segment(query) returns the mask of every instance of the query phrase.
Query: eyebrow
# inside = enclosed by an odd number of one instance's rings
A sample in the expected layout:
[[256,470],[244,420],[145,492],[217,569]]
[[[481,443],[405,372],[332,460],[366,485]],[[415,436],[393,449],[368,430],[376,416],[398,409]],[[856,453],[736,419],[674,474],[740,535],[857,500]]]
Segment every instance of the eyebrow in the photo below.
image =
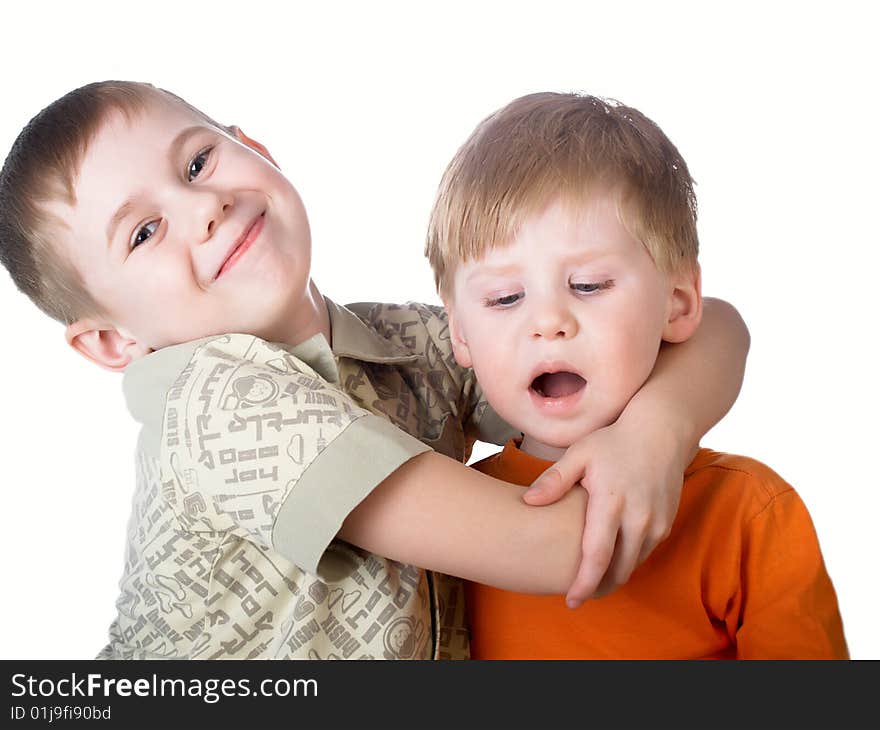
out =
[[[516,264],[502,265],[495,266],[484,266],[470,273],[465,280],[465,286],[474,282],[478,283],[483,279],[490,279],[494,277],[514,276],[520,273],[523,267]],[[615,257],[617,253],[606,248],[600,248],[598,250],[587,253],[576,253],[564,258],[563,263],[567,266],[577,263],[587,263],[594,266],[597,261]]]
[[465,280],[465,284],[473,281],[494,276],[501,276],[515,274],[520,271],[520,267],[516,265],[502,265],[498,266],[489,266],[480,268],[470,273]]
[[119,207],[110,220],[107,227],[107,236],[108,248],[112,246],[113,241],[116,234],[116,230],[121,222],[131,211],[133,207],[133,199],[128,199]]
[[[205,125],[193,125],[182,130],[176,135],[169,145],[168,150],[168,158],[173,165],[180,156],[182,150],[190,139],[196,134],[206,129]],[[122,220],[131,213],[134,206],[134,198],[128,198],[119,207],[110,219],[106,230],[108,247],[110,247],[116,235],[117,229]]]

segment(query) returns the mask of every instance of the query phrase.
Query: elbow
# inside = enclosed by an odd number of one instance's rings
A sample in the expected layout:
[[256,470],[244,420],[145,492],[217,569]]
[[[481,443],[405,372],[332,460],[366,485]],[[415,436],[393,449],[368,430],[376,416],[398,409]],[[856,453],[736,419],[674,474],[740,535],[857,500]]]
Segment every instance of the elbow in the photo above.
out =
[[705,296],[703,300],[704,311],[711,311],[725,326],[725,330],[733,335],[735,347],[743,353],[744,359],[750,349],[751,337],[747,326],[739,311],[731,304],[724,300]]

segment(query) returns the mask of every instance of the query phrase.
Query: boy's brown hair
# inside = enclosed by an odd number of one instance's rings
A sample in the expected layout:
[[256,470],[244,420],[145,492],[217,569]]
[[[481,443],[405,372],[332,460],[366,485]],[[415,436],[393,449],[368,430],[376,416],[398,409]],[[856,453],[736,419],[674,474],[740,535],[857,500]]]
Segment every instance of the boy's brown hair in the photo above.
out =
[[212,125],[223,130],[227,129],[174,94],[145,83],[125,81],[104,81],[89,84],[74,90],[58,99],[37,114],[17,136],[0,172],[0,259],[17,286],[45,313],[64,324],[69,324],[84,316],[100,314],[101,308],[85,288],[79,275],[55,241],[65,223],[49,212],[45,203],[60,200],[74,205],[76,176],[89,145],[110,113],[116,111],[131,120],[160,94],[188,108]]
[[614,101],[586,95],[544,92],[520,97],[482,121],[454,156],[443,176],[431,216],[425,251],[433,268],[438,289],[443,297],[451,296],[451,280],[457,265],[511,242],[522,222],[559,198],[571,203],[582,203],[597,188],[618,191],[621,220],[630,232],[645,245],[659,269],[669,272],[697,266],[696,200],[691,176],[679,152],[658,126],[637,110]]

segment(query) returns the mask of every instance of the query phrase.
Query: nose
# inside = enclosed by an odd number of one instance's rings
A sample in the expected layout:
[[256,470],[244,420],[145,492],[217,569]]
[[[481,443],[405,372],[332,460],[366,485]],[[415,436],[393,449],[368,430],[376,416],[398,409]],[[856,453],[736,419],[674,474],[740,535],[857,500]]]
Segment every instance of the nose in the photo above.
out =
[[565,302],[552,297],[535,302],[531,326],[532,337],[550,340],[557,339],[570,339],[578,333],[578,324],[570,308]]
[[231,195],[224,192],[203,188],[191,192],[182,202],[189,210],[187,217],[191,220],[190,239],[195,243],[204,243],[212,237],[232,207],[233,199]]

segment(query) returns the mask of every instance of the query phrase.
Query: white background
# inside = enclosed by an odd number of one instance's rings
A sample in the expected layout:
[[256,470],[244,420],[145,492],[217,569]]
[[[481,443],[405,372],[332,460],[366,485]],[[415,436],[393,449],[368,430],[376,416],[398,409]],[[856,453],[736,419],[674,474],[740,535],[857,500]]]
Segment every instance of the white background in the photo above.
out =
[[[315,280],[335,300],[437,301],[421,250],[429,207],[446,162],[479,119],[516,96],[538,90],[584,90],[635,105],[660,124],[683,153],[697,182],[705,293],[732,301],[751,328],[752,347],[742,394],[728,417],[703,439],[706,446],[763,459],[798,489],[811,510],[838,595],[853,658],[880,658],[877,519],[880,514],[880,481],[873,457],[878,448],[877,284],[880,268],[877,199],[878,54],[866,3],[586,3],[324,3],[328,10],[301,9],[296,3],[141,3],[102,2],[2,4],[0,147],[5,154],[21,127],[41,108],[73,87],[109,77],[148,81],[176,92],[221,121],[237,124],[267,145],[304,197],[313,229]],[[124,409],[119,377],[97,369],[65,347],[60,326],[44,317],[14,288],[4,271],[0,276],[2,410],[2,566],[0,612],[3,658],[91,658],[103,645],[114,608],[133,481],[134,424]]]

